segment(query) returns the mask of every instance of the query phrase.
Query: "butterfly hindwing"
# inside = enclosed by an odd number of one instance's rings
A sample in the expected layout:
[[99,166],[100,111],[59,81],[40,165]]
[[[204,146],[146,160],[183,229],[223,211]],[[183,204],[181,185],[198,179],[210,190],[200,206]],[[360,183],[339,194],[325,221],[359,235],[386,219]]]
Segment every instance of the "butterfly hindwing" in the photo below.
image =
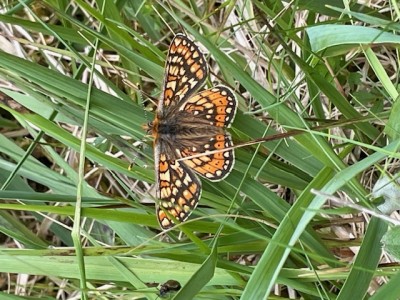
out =
[[220,127],[229,127],[235,116],[237,108],[237,100],[233,92],[228,87],[219,85],[221,86],[216,86],[210,89],[203,90],[187,99],[178,110],[189,112],[198,118],[200,122],[205,120],[210,125]]
[[[181,161],[198,174],[207,179],[213,181],[219,181],[225,178],[231,171],[234,165],[234,153],[233,149],[228,149],[233,146],[231,137],[229,133],[218,133],[213,136],[201,138],[198,142],[192,144],[192,146],[180,149],[180,156],[185,159]],[[212,152],[212,154],[207,154],[207,152]]]

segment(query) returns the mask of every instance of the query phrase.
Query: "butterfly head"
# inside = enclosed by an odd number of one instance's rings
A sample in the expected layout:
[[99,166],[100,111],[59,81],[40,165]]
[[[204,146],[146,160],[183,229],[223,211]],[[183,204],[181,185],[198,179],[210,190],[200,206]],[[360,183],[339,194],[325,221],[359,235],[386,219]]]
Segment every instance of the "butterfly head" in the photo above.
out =
[[159,125],[159,121],[157,117],[154,120],[142,125],[143,130],[145,130],[147,134],[152,136],[155,138],[159,137],[158,136]]

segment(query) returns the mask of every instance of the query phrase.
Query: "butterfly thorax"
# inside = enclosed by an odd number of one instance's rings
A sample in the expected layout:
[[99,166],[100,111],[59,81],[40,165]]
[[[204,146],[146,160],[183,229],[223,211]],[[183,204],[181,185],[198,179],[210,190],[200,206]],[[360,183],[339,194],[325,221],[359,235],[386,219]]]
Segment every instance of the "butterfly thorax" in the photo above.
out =
[[172,143],[177,140],[181,141],[183,138],[196,140],[200,137],[205,137],[212,136],[219,133],[223,133],[223,128],[217,127],[207,124],[202,124],[192,115],[185,112],[179,112],[178,117],[170,118],[168,116],[164,117],[157,116],[153,122],[148,125],[153,137],[157,140],[163,140],[168,143]]

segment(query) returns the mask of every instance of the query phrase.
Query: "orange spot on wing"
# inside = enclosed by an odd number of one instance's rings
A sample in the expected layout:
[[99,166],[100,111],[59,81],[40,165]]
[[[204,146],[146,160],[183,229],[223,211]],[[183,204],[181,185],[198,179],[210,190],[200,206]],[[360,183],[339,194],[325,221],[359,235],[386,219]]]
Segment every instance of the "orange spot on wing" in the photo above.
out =
[[219,114],[223,114],[225,117],[226,107],[224,106],[218,106],[217,109],[217,113]]
[[211,101],[217,100],[216,99],[221,97],[220,93],[219,93],[213,92],[215,93],[212,93],[208,96]]
[[192,73],[196,73],[196,70],[197,72],[200,68],[200,65],[196,63],[193,63],[190,68],[190,70]]
[[195,194],[197,190],[197,188],[198,188],[196,184],[192,184],[189,188],[190,192],[193,194]]
[[202,78],[203,80],[204,74],[203,69],[202,71],[201,69],[197,71],[196,74],[197,79],[201,80]]
[[213,159],[210,163],[214,165],[216,168],[221,169],[222,169],[224,165],[224,161],[223,160]]
[[215,119],[220,122],[223,122],[225,119],[225,115],[218,115],[214,117],[216,118]]
[[165,187],[169,187],[170,185],[170,183],[166,181],[160,181],[160,188]]
[[223,152],[217,152],[219,153],[215,153],[214,156],[215,159],[222,160],[224,159],[223,154]]
[[159,171],[163,173],[167,171],[168,169],[169,164],[166,162],[159,162]]
[[218,149],[224,149],[225,148],[225,144],[222,142],[218,142],[214,144],[215,148]]
[[173,93],[172,89],[166,89],[164,93],[164,97],[167,98],[171,98],[173,97]]

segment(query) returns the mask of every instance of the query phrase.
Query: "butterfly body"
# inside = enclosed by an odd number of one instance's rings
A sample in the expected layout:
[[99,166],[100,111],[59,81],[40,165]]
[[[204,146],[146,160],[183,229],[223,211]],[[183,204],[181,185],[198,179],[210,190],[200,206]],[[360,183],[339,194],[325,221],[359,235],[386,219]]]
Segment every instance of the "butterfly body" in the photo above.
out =
[[157,207],[157,215],[162,229],[168,229],[174,225],[174,218],[183,223],[195,208],[201,195],[201,182],[194,173],[213,181],[220,181],[229,174],[234,165],[234,153],[232,149],[226,149],[233,145],[229,133],[225,132],[225,128],[229,127],[236,113],[237,101],[233,93],[229,88],[222,85],[196,92],[206,79],[207,73],[207,65],[204,57],[198,48],[189,38],[182,34],[178,34],[174,38],[170,46],[167,58],[163,95],[159,102],[155,119],[147,126],[154,138],[154,146],[156,173],[156,189],[161,208]]

